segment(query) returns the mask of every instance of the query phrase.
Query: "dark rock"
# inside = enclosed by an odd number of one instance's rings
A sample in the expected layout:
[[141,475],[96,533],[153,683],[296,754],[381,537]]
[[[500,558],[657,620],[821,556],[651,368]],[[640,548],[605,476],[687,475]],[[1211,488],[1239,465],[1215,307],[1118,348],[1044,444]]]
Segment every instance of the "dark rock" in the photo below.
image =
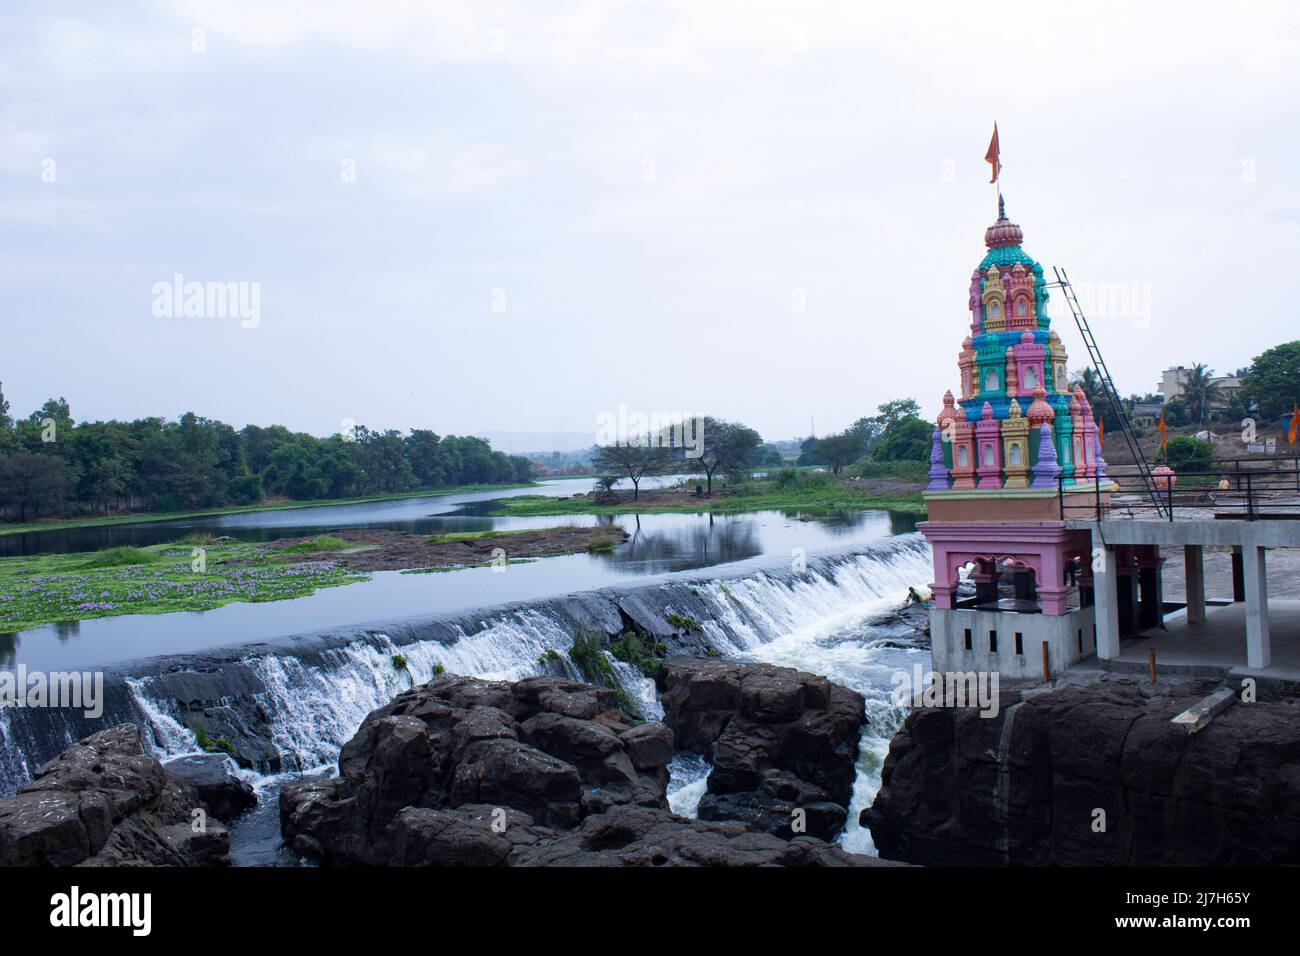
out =
[[815,675],[765,664],[744,664],[722,660],[674,657],[663,663],[659,678],[666,723],[681,748],[702,751],[714,765],[697,812],[702,820],[740,819],[760,830],[786,838],[800,835],[793,825],[800,816],[808,834],[830,841],[843,829],[852,792],[860,731],[865,722],[863,696]]
[[338,780],[307,779],[287,785],[281,792],[281,823],[289,845],[330,862],[379,865],[398,857],[408,863],[451,860],[458,845],[475,860],[489,861],[505,851],[498,834],[484,827],[482,806],[527,818],[527,826],[564,830],[575,827],[584,816],[624,804],[666,808],[667,763],[672,755],[671,733],[665,728],[644,730],[620,709],[613,691],[554,677],[534,677],[511,684],[444,674],[427,685],[403,693],[390,704],[370,714],[340,753]]
[[256,805],[257,799],[253,788],[234,774],[232,760],[218,753],[175,758],[166,762],[163,767],[168,774],[193,790],[210,815],[227,823],[242,812]]
[[168,776],[159,761],[144,752],[138,728],[125,723],[82,740],[36,771],[33,780],[10,798],[0,801],[0,865],[41,865],[194,866],[228,864],[228,833],[218,821],[208,819],[196,833],[192,813],[200,804],[196,792]]
[[229,754],[240,767],[271,773],[281,770],[280,756],[271,742],[272,732],[267,715],[258,708],[231,706],[232,702],[246,699],[255,701],[265,696],[268,688],[247,664],[237,661],[224,663],[219,669],[209,670],[180,668],[157,675],[152,682],[151,693],[160,698],[172,700],[180,722],[197,735],[201,733],[214,741],[222,741]]
[[816,838],[803,836],[790,840],[755,831],[743,823],[689,820],[658,809],[624,806],[585,819],[578,831],[556,835],[525,846],[517,846],[507,860],[511,866],[556,866],[577,867],[634,866],[642,867],[681,866],[736,867],[771,866],[884,866],[891,865],[874,857],[849,854]]
[[[672,731],[662,724],[634,725],[608,690],[552,677],[536,677],[511,684],[446,675],[400,696],[370,716],[341,752],[339,779],[305,778],[282,788],[281,819],[286,840],[293,849],[333,864],[424,866],[853,866],[886,865],[875,859],[847,854],[817,838],[786,833],[789,840],[757,831],[747,823],[692,820],[671,814],[666,807],[667,764],[674,752]],[[766,670],[746,698],[749,710],[770,719],[794,715],[792,700],[834,702],[837,690],[817,685],[797,694]],[[778,790],[784,797],[806,798],[810,827],[830,832],[843,825],[844,811],[813,783],[776,769],[767,780],[789,782]],[[762,804],[755,812],[737,807],[728,811],[763,821],[772,808]],[[806,724],[810,712],[800,712],[794,720],[762,726],[787,729]],[[790,737],[795,752],[802,747],[802,730]]]
[[[860,815],[882,857],[932,865],[1148,865],[1171,866],[1271,865],[1300,863],[1300,722],[1295,703],[1237,703],[1193,736],[1174,729],[1168,721],[1209,692],[1208,686],[1191,684],[1144,686],[1122,678],[1004,697],[998,716],[984,719],[970,709],[921,709],[913,711],[893,741],[882,771],[882,788],[873,805]],[[1105,811],[1105,832],[1093,828],[1097,809]]]

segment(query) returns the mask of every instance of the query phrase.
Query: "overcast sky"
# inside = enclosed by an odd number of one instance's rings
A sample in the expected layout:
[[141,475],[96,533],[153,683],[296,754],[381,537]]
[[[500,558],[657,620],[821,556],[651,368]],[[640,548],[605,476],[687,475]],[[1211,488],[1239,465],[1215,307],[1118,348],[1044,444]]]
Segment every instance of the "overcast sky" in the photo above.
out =
[[[772,439],[842,428],[890,398],[913,395],[930,415],[957,378],[956,353],[968,329],[967,286],[997,204],[983,157],[995,119],[1001,131],[1007,213],[1025,229],[1025,249],[1047,267],[1064,264],[1096,312],[1094,329],[1123,393],[1154,391],[1162,367],[1200,361],[1226,372],[1299,333],[1296,271],[1300,261],[1300,22],[1295,4],[950,4],[418,2],[6,3],[0,21],[0,302],[6,320],[0,379],[17,415],[62,394],[79,420],[198,413],[233,423],[277,423],[329,435],[347,418],[373,427],[592,432],[602,410],[697,411],[746,421]],[[186,281],[258,283],[259,318],[155,316],[155,285],[181,274]],[[1078,369],[1086,357],[1060,295],[1048,307]]]

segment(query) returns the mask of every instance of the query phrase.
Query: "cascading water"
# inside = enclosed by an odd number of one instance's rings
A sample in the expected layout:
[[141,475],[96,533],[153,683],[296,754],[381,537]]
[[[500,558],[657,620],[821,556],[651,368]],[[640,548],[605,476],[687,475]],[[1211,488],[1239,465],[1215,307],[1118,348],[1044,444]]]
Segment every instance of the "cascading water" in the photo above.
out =
[[[154,661],[123,677],[131,706],[120,707],[115,720],[136,720],[151,727],[155,749],[164,757],[193,752],[198,748],[176,701],[175,673],[196,668],[208,683],[240,685],[203,692],[223,712],[245,715],[247,724],[269,727],[269,743],[278,753],[281,774],[327,771],[365,716],[410,686],[427,681],[440,670],[504,681],[547,672],[582,678],[568,654],[577,627],[593,627],[610,635],[632,628],[663,634],[669,613],[698,620],[709,645],[724,656],[769,661],[825,675],[867,695],[872,731],[864,740],[855,804],[869,802],[879,782],[879,764],[900,715],[887,708],[891,673],[900,666],[899,651],[871,621],[901,603],[909,588],[930,579],[929,548],[918,535],[904,535],[871,545],[867,550],[808,559],[806,569],[771,569],[703,580],[695,576],[673,576],[658,584],[588,593],[450,619],[410,622],[297,638],[285,645],[192,656],[182,666]],[[609,659],[623,689],[651,720],[663,714],[652,685],[631,663]],[[674,807],[692,813],[704,788],[708,765],[677,763],[671,790]],[[870,851],[869,838],[857,827],[855,806],[845,838],[845,848]],[[274,795],[273,779],[261,778],[258,787]],[[265,854],[243,857],[268,862]]]

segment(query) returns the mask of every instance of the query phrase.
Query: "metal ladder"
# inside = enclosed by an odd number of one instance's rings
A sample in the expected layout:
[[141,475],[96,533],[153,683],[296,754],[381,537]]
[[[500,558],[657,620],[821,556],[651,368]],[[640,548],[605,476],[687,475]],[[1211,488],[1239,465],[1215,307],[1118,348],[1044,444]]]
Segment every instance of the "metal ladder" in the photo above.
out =
[[1057,282],[1048,284],[1061,289],[1064,298],[1071,311],[1111,409],[1121,426],[1122,433],[1154,507],[1160,516],[1166,516],[1166,504],[1157,490],[1151,474],[1151,469],[1132,430],[1129,420],[1094,336],[1080,306],[1065,269],[1053,266]]

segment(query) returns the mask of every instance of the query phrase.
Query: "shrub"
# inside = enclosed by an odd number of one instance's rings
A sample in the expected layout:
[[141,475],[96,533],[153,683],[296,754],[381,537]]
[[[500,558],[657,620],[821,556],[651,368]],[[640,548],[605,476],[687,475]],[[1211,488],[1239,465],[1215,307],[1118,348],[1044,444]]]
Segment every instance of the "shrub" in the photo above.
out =
[[120,546],[101,551],[96,553],[81,566],[85,568],[100,568],[126,566],[152,563],[161,560],[157,554],[139,548],[127,546]]
[[400,670],[408,670],[408,662],[403,654],[398,653],[392,656],[392,664],[395,669]]
[[1208,442],[1189,436],[1181,436],[1169,441],[1163,458],[1178,474],[1204,472],[1209,469],[1212,458],[1212,447]]
[[322,551],[341,550],[348,546],[347,542],[335,536],[325,535],[320,535],[314,538],[304,540],[280,549],[284,553],[313,553]]
[[622,710],[637,719],[642,719],[641,709],[622,686],[614,669],[604,650],[604,635],[579,626],[568,655],[570,659],[579,670],[587,682],[613,691]]
[[615,658],[638,668],[645,677],[655,678],[662,665],[661,657],[667,652],[667,646],[662,642],[653,642],[647,637],[643,637],[635,633],[625,633],[611,643],[610,649]]
[[852,476],[865,479],[874,478],[896,478],[910,480],[923,480],[927,478],[928,462],[904,460],[881,461],[877,460],[864,460],[851,467],[850,472]]

